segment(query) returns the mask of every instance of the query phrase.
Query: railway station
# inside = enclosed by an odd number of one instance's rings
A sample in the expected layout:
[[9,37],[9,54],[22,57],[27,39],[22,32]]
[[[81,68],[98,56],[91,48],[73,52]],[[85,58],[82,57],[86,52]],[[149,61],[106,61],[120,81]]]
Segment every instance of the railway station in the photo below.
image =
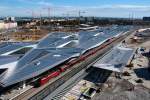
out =
[[[0,46],[1,55],[0,53],[0,81],[1,95],[1,99],[22,100],[27,100],[25,99],[33,100],[37,100],[41,99],[48,100],[70,100],[74,99],[76,100],[80,99],[82,100],[91,99],[97,97],[97,94],[102,91],[108,82],[108,87],[111,86],[109,81],[112,79],[117,80],[123,80],[127,79],[126,75],[128,71],[126,66],[132,65],[133,61],[137,56],[136,53],[138,49],[129,44],[133,44],[127,42],[135,42],[135,37],[140,37],[137,32],[141,33],[141,31],[135,29],[131,26],[113,26],[111,27],[103,27],[96,29],[92,30],[82,31],[75,33],[68,34],[64,32],[57,32],[51,33],[47,35],[43,38],[36,42],[14,42],[2,43]],[[145,37],[141,37],[144,38],[141,41],[145,39]]]
[[150,0],[101,0],[70,0],[66,1],[60,0],[1,0],[0,5],[0,100],[150,100],[150,19],[149,15],[150,7]]
[[[62,32],[63,33],[55,33],[48,35],[47,36],[36,43],[26,43],[26,45],[20,43],[6,44],[2,44],[1,43],[2,47],[0,50],[4,52],[0,55],[6,57],[1,57],[2,61],[7,61],[7,64],[3,63],[0,65],[1,71],[0,83],[1,85],[2,90],[6,88],[9,88],[13,86],[20,88],[33,87],[42,86],[50,81],[60,76],[71,69],[72,68],[77,64],[81,63],[82,64],[86,58],[89,64],[92,56],[92,60],[95,59],[95,55],[98,56],[97,53],[98,55],[99,50],[103,48],[106,49],[105,46],[111,48],[111,43],[115,43],[115,41],[121,41],[121,38],[123,38],[129,33],[127,33],[130,29],[130,27],[126,26],[120,26],[116,28],[103,28],[92,31],[82,31],[76,34],[74,34],[68,35]],[[30,48],[29,50],[25,50],[24,54],[19,55],[16,53],[22,53],[26,48]],[[8,61],[6,56],[10,56],[11,57],[9,61]],[[11,48],[12,45],[17,45],[16,48]],[[4,48],[8,48],[9,51],[5,51]],[[85,67],[81,67],[80,70],[84,68]]]

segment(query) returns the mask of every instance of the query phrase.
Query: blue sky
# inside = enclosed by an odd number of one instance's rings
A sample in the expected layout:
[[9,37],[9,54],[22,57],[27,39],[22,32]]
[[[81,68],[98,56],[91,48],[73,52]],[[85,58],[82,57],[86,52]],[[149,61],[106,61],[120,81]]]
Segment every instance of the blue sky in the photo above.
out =
[[79,9],[80,10],[85,12],[87,12],[81,15],[86,16],[90,16],[109,17],[125,17],[127,18],[132,16],[133,15],[135,16],[133,17],[139,18],[145,16],[150,16],[150,0],[1,0],[0,3],[0,16],[31,16],[32,14],[35,16],[39,16],[40,14],[40,12],[43,16],[47,16],[47,12],[46,8],[51,8],[51,16],[66,16],[67,14],[70,16],[78,16]]

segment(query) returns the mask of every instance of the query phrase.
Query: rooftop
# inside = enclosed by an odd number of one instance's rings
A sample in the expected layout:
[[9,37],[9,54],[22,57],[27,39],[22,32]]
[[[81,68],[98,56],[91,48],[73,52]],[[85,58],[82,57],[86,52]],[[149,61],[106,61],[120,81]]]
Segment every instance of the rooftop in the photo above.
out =
[[130,48],[120,47],[122,46],[119,46],[115,47],[111,50],[113,51],[111,51],[101,59],[93,65],[95,67],[105,69],[114,71],[119,72],[123,72],[123,69],[127,64],[129,60],[133,55],[134,50]]

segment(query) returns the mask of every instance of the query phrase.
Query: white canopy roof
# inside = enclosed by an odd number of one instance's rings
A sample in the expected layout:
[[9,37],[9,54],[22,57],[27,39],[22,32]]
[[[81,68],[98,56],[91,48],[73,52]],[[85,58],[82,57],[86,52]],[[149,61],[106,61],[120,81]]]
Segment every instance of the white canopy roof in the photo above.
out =
[[133,53],[134,50],[130,48],[120,47],[122,46],[117,46],[113,48],[112,51],[111,51],[107,54],[101,59],[94,64],[93,66],[99,68],[113,71],[118,72],[122,72],[124,67],[125,67],[130,58],[132,57]]

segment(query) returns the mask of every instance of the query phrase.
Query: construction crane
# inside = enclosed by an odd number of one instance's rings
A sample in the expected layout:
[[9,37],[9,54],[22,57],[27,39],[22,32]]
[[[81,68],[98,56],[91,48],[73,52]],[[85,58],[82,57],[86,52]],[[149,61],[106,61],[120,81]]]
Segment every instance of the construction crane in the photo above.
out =
[[46,7],[42,9],[46,9],[47,11],[48,16],[47,16],[50,20],[50,15],[51,7]]
[[50,15],[51,7],[46,7],[42,9],[46,9],[47,11],[49,23],[50,23]]
[[81,14],[87,13],[84,11],[80,11],[79,9],[78,13],[79,17],[78,22],[79,20],[79,26],[80,24],[80,20]]
[[81,15],[81,14],[86,13],[85,11],[81,11],[79,10],[78,14],[80,19]]
[[40,28],[42,24],[42,14],[41,9],[39,14],[40,22]]

